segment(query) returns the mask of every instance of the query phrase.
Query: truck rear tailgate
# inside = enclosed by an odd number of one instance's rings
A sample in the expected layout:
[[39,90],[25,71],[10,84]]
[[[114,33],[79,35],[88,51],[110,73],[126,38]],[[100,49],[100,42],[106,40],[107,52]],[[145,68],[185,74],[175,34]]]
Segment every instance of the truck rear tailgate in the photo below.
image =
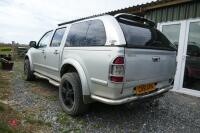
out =
[[126,82],[136,81],[143,80],[155,79],[155,83],[157,79],[162,78],[164,77],[169,79],[173,77],[175,72],[176,62],[176,52],[174,51],[157,50],[147,49],[139,49],[129,48],[125,48],[125,62],[126,60],[125,69],[125,78]]

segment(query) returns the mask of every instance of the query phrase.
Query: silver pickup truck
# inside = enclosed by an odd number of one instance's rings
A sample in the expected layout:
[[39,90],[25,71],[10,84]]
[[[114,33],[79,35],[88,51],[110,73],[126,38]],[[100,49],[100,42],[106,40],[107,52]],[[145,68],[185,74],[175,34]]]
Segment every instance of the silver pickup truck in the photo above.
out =
[[127,103],[135,100],[139,100],[158,96],[168,91],[172,86],[176,68],[176,49],[162,33],[155,28],[155,24],[151,21],[141,17],[129,14],[122,13],[114,16],[109,15],[105,15],[93,17],[62,23],[55,29],[45,33],[38,43],[31,41],[29,45],[31,46],[25,57],[24,72],[26,80],[32,80],[36,77],[47,79],[51,83],[59,87],[59,99],[64,111],[71,115],[76,115],[84,113],[88,108],[90,102],[97,101],[112,105],[117,105]]

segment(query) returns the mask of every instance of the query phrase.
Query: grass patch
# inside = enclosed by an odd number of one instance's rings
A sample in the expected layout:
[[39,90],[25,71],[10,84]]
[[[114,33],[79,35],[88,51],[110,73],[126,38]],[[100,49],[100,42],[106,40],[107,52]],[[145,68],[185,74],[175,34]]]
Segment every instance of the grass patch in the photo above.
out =
[[68,124],[66,125],[70,124],[71,118],[72,117],[63,112],[62,112],[60,113],[59,113],[57,117],[58,117],[57,121],[62,124],[64,125]]
[[[17,112],[10,107],[9,105],[2,103],[0,103],[0,133],[21,133],[40,132],[51,132],[51,127],[50,129],[51,123],[46,123],[40,120],[34,119],[27,116],[30,116],[26,113],[28,112]],[[14,71],[12,72],[0,70],[0,102],[2,99],[2,101],[6,100],[11,93],[11,83],[12,79],[22,79],[23,77],[23,62],[22,60],[19,60],[15,61],[14,70],[13,68]],[[13,124],[12,121],[16,122],[16,126],[11,125]]]
[[83,119],[79,117],[73,117],[69,115],[64,112],[62,112],[58,114],[57,117],[58,118],[57,121],[62,124],[64,125],[68,125],[69,123],[69,125],[73,123],[76,125],[85,125],[86,124],[84,120],[85,119]]
[[82,133],[80,129],[65,129],[61,132],[64,133]]
[[[72,117],[65,113],[66,112],[62,112],[57,115],[58,119],[57,120],[60,124],[64,125],[64,128],[62,128],[59,130],[63,133],[80,133],[84,132],[79,128],[82,127],[84,125],[86,125],[86,122],[82,119],[79,117]],[[66,128],[69,127],[71,128]]]
[[56,95],[54,96],[46,96],[46,99],[50,101],[56,101],[60,98]]
[[58,114],[57,117],[58,118],[57,121],[62,124],[64,125],[72,123],[75,123],[77,125],[85,125],[86,124],[84,120],[82,118],[78,117],[73,117],[69,115],[64,112],[62,112]]
[[97,129],[101,127],[101,125],[100,124],[96,124],[92,126],[92,127]]
[[1,81],[0,86],[0,99],[3,100],[7,98],[9,96],[10,92],[10,85],[12,73],[7,71],[4,71],[0,70],[0,83]]
[[[0,109],[1,107],[0,116],[0,133],[27,133],[34,132],[49,131],[49,127],[51,127],[51,123],[43,122],[45,121],[34,119],[33,117],[29,117],[32,115],[26,116],[28,115],[24,114],[16,112],[11,108],[7,105],[2,103],[0,103]],[[16,126],[14,126],[9,123],[11,120],[15,120],[16,122]]]
[[2,46],[4,47],[0,47],[0,54],[4,54],[9,55],[7,54],[12,54],[12,47],[8,46]]
[[0,121],[0,132],[5,133],[14,133],[13,129],[9,126],[8,127],[7,123]]
[[26,117],[26,122],[33,125],[42,126],[47,126],[51,127],[51,123],[49,122],[45,122],[41,120],[36,119],[31,116],[27,116],[29,117]]
[[25,79],[24,74],[24,70],[23,72],[24,67],[24,63],[23,59],[17,59],[14,63],[14,69],[13,67],[14,72],[12,76],[12,78],[16,78],[24,80]]
[[0,113],[5,111],[5,109],[3,105],[3,104],[0,103]]
[[[1,103],[0,104],[0,111],[1,109],[0,114],[0,133],[25,133],[25,131],[23,127],[22,126],[20,121],[21,121],[20,115],[13,110],[8,105]],[[11,124],[8,122],[12,120],[15,120],[16,122],[16,126],[11,125]]]

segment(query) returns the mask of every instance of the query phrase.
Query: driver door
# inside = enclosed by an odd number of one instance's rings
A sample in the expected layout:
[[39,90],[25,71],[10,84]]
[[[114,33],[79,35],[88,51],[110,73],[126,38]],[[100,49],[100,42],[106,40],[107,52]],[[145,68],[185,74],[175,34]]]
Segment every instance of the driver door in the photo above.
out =
[[52,35],[52,31],[48,31],[50,32],[45,33],[41,39],[40,40],[37,46],[37,50],[36,48],[33,54],[32,53],[33,66],[35,71],[40,73],[45,74],[45,68],[46,70],[45,64],[46,58],[45,60],[46,56],[46,49],[50,42]]

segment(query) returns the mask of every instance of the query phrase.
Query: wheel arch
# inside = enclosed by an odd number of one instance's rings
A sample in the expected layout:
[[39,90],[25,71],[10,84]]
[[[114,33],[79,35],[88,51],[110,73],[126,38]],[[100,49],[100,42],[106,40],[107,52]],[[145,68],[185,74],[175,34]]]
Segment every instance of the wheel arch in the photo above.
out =
[[64,61],[63,62],[60,69],[60,77],[62,77],[62,75],[68,72],[77,72],[81,81],[82,91],[83,95],[83,99],[84,103],[89,103],[91,102],[90,95],[90,89],[88,84],[87,77],[84,71],[84,70],[78,61],[77,61],[73,59],[68,59]]

